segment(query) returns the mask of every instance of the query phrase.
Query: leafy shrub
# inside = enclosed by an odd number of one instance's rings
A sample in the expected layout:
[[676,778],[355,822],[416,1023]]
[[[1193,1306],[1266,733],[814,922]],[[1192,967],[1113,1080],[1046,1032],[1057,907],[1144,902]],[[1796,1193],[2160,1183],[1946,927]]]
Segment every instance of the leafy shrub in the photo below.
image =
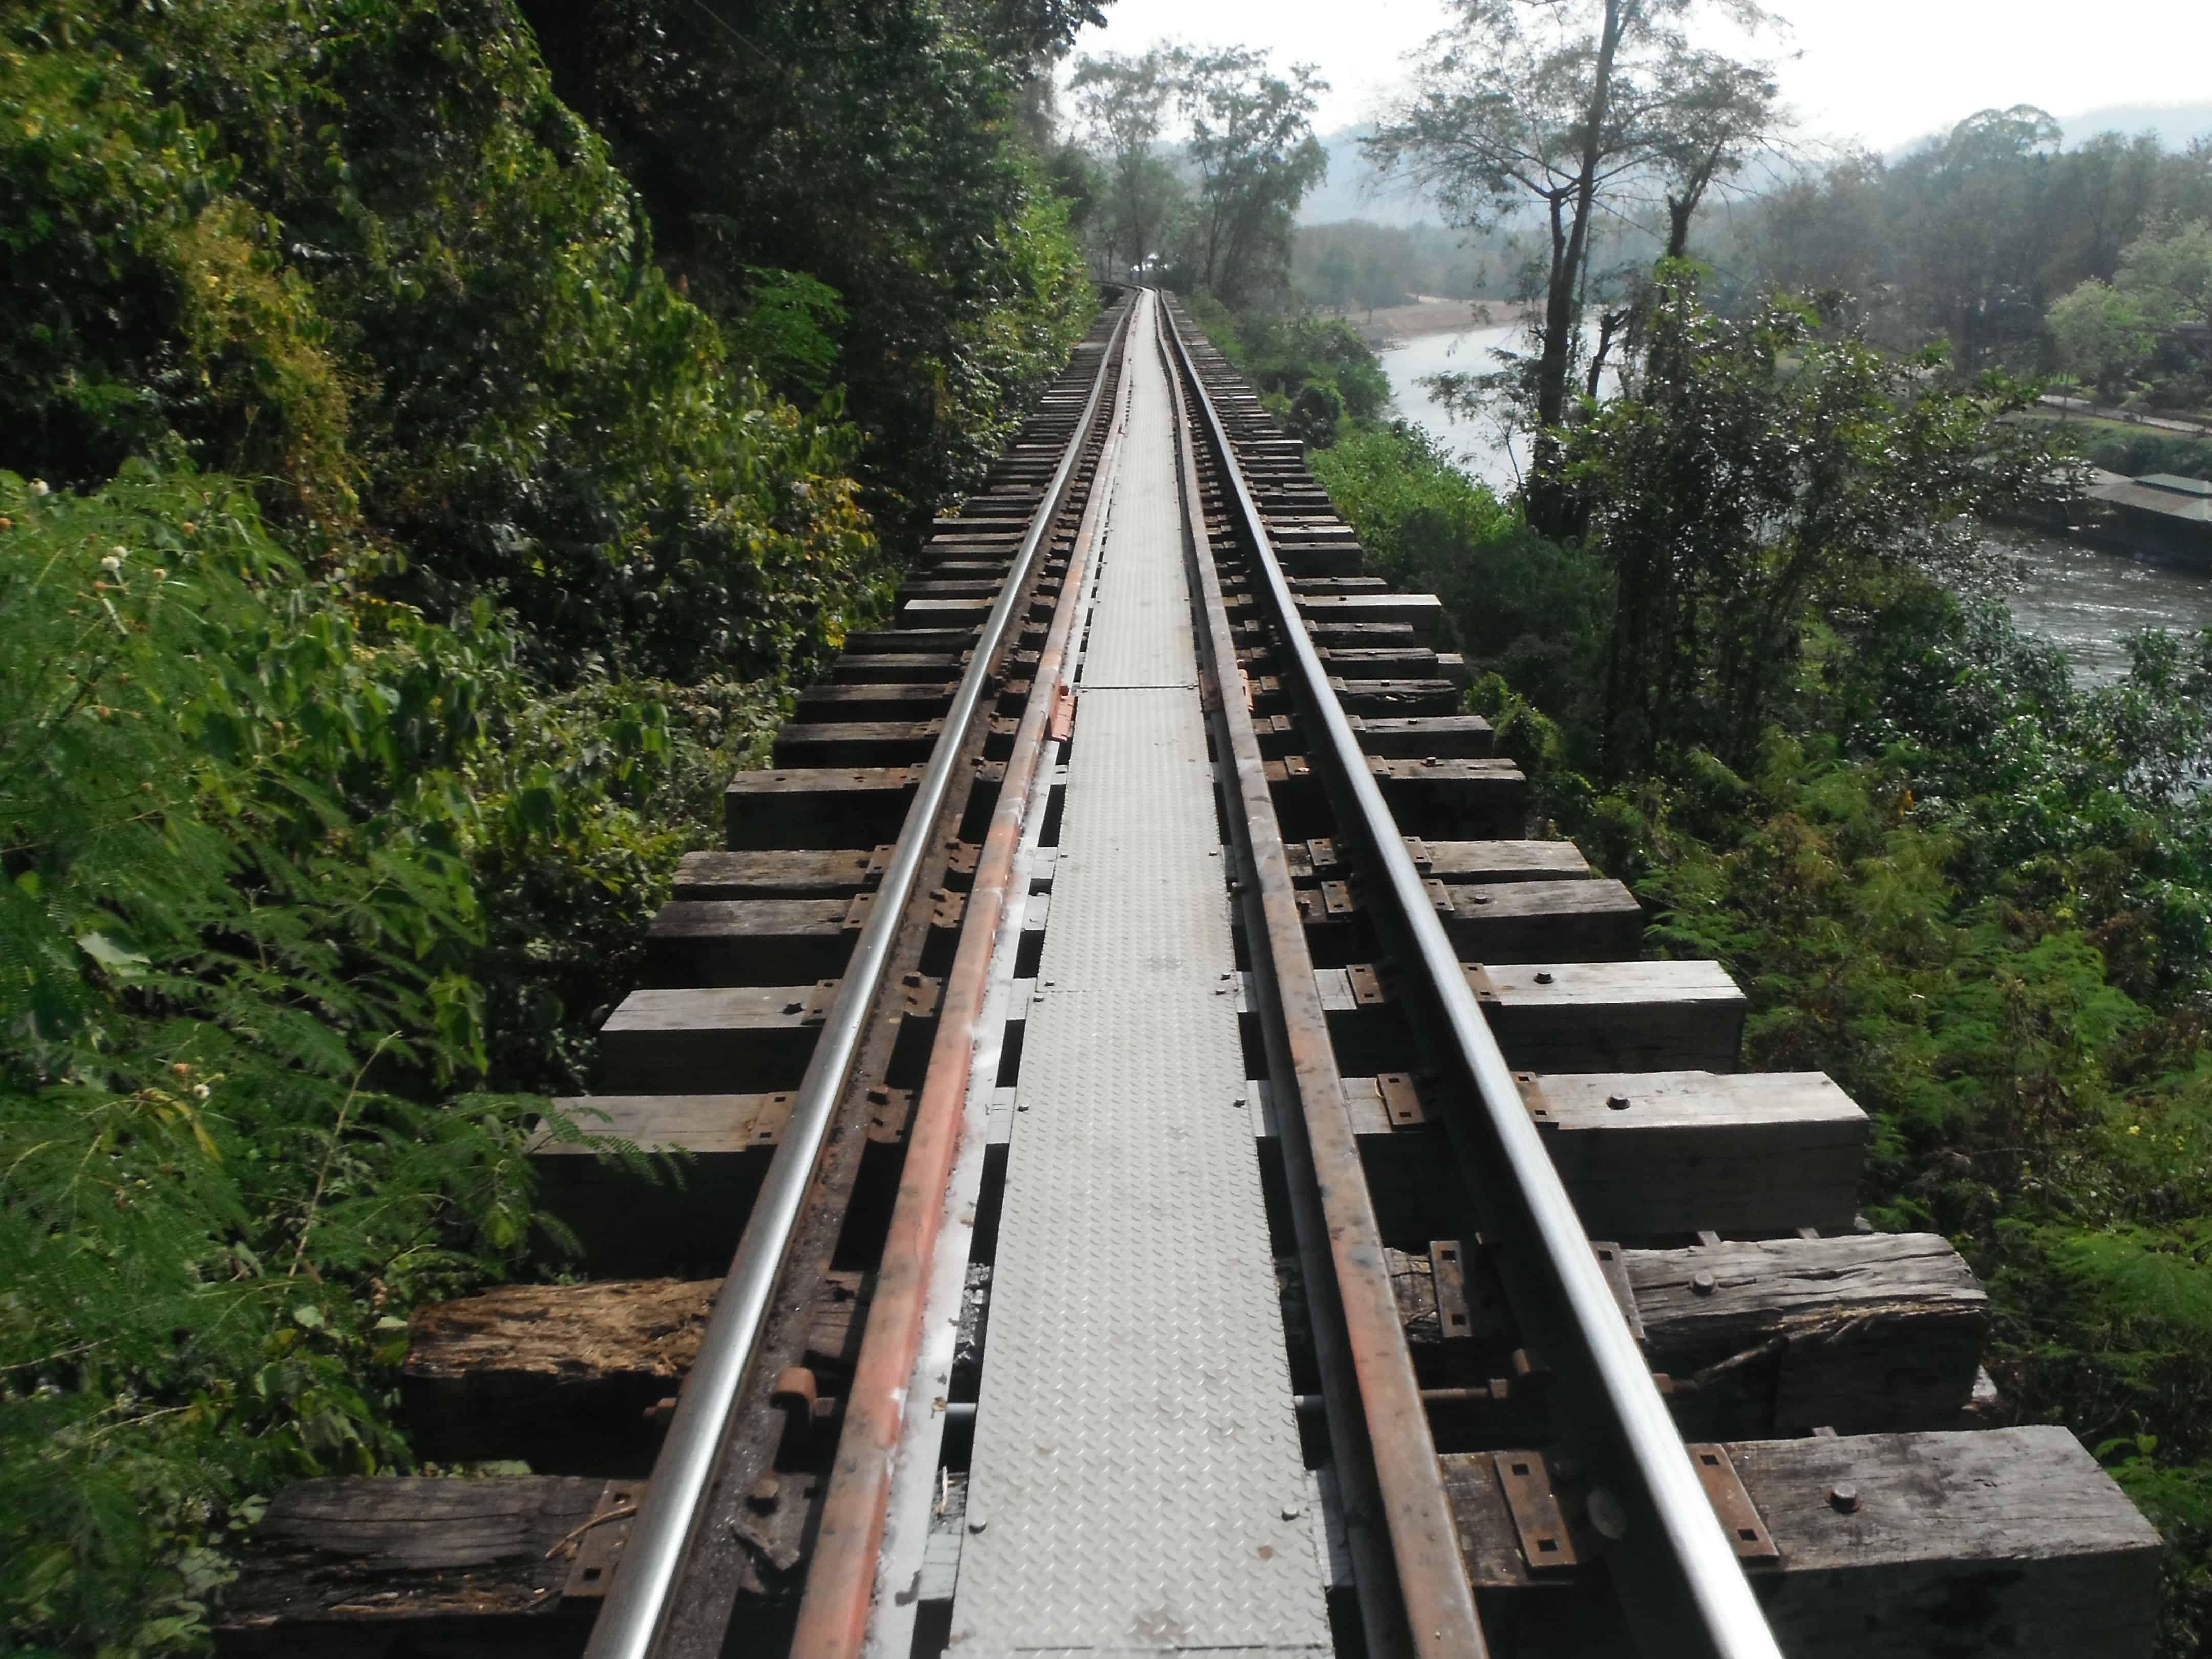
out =
[[2203,478],[2212,477],[2212,439],[2195,439],[2150,430],[2123,434],[2101,425],[2086,429],[2080,434],[2081,456],[2095,466],[2133,477],[2157,471]]
[[378,548],[382,591],[446,615],[485,596],[515,613],[534,672],[568,682],[600,663],[618,675],[697,678],[714,670],[750,678],[821,661],[883,574],[848,473],[859,449],[854,430],[807,418],[726,366],[718,330],[661,275],[631,192],[587,129],[555,100],[526,33],[497,0],[453,8],[416,0],[321,0],[303,10],[270,0],[138,13],[60,5],[18,27],[0,68],[0,202],[11,253],[0,295],[0,415],[11,430],[0,460],[70,484],[98,484],[127,456],[176,448],[206,466],[283,482],[269,504],[304,548]]
[[[548,760],[501,752],[516,681],[505,638],[481,625],[451,630],[318,586],[268,537],[239,484],[131,465],[110,489],[81,498],[0,475],[0,1608],[14,1641],[126,1652],[189,1634],[224,1532],[279,1478],[374,1468],[404,1457],[368,1374],[390,1352],[406,1305],[517,1258],[531,1218],[520,1143],[531,1100],[460,1094],[485,1076],[489,1027],[477,968],[484,908],[471,864]],[[559,816],[592,812],[578,789]]]
[[[791,680],[811,672],[886,596],[890,571],[860,500],[863,432],[844,416],[849,325],[877,296],[756,260],[729,282],[728,332],[662,272],[640,202],[591,131],[554,95],[529,33],[503,0],[222,0],[129,9],[57,0],[10,9],[0,31],[0,1646],[112,1655],[191,1648],[228,1541],[277,1483],[307,1474],[407,1467],[387,1398],[409,1306],[531,1265],[526,1127],[574,1133],[538,1095],[580,1087],[599,1016],[623,988],[679,853],[709,841],[728,772],[759,759]],[[991,450],[1088,315],[1059,205],[1035,192],[1004,131],[1002,101],[961,112],[993,188],[953,204],[951,245],[989,245],[988,271],[951,276],[925,240],[851,275],[896,290],[908,325],[875,365],[925,422],[908,458],[933,490]],[[1004,89],[1009,72],[955,40],[920,69],[955,58]]]
[[[1200,289],[1181,295],[1182,304],[1213,344],[1249,379],[1277,415],[1290,418],[1310,388],[1334,400],[1356,426],[1376,421],[1389,408],[1392,395],[1388,377],[1378,359],[1352,325],[1342,319],[1310,314],[1283,318],[1254,312],[1231,312],[1208,292]],[[1316,426],[1310,414],[1306,422],[1316,435],[1292,428],[1296,434],[1317,447],[1335,439],[1335,428]]]
[[[1096,307],[1066,228],[1065,210],[1017,138],[1035,41],[1006,39],[1049,14],[1062,40],[1085,13],[1081,7],[990,7],[919,0],[889,8],[862,0],[750,7],[734,29],[720,12],[684,0],[522,0],[564,99],[587,116],[639,189],[656,228],[659,257],[710,315],[746,338],[767,292],[758,271],[795,273],[833,295],[841,315],[820,317],[851,419],[866,436],[856,465],[872,512],[903,531],[976,476],[1002,447],[1018,412],[1057,368]],[[784,395],[811,400],[811,370],[789,373],[761,358],[753,365]]]
[[1576,710],[1595,681],[1603,621],[1611,603],[1611,578],[1599,560],[1579,548],[1556,544],[1529,532],[1520,513],[1457,470],[1435,441],[1408,423],[1358,432],[1310,457],[1310,465],[1346,519],[1358,532],[1376,573],[1404,589],[1434,592],[1442,599],[1454,641],[1480,668],[1496,670],[1540,706],[1565,714]]

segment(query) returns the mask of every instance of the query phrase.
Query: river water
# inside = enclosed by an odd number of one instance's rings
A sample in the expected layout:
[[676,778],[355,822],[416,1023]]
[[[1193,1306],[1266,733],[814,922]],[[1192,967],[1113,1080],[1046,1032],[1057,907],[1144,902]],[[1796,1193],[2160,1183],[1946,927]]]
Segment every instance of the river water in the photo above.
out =
[[[2006,599],[2021,629],[2063,647],[2077,684],[2106,684],[2125,673],[2124,639],[2147,627],[2190,630],[2212,627],[2212,578],[2089,548],[2063,538],[2008,530],[1991,536],[2014,562],[2018,575]],[[1492,352],[1511,343],[1518,328],[1502,326],[1461,333],[1417,337],[1381,355],[1401,415],[1423,428],[1473,477],[1503,493],[1516,487],[1526,449],[1508,446],[1497,428],[1484,418],[1455,420],[1418,381],[1441,373],[1486,372],[1498,367]]]

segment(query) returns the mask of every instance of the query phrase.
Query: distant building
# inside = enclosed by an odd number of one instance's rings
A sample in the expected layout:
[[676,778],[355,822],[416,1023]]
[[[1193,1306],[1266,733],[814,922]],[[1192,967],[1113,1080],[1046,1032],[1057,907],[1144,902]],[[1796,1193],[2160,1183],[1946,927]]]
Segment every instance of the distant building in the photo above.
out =
[[2100,471],[2085,495],[2085,510],[2069,528],[2085,538],[2130,553],[2143,554],[2201,569],[2212,570],[2212,482],[2160,472],[2134,478]]

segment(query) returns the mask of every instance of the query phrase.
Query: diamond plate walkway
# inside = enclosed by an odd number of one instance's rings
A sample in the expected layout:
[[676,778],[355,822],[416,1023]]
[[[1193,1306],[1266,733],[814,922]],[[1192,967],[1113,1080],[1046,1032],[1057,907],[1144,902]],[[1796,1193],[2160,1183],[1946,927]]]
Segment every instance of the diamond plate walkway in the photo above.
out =
[[[1134,350],[1130,422],[1110,504],[1083,672],[1048,926],[1021,1063],[952,1626],[953,1654],[1327,1654],[1329,1639],[1239,1042],[1230,911],[1197,677],[1169,384],[1156,351]],[[1150,309],[1131,324],[1136,339],[1151,339]]]

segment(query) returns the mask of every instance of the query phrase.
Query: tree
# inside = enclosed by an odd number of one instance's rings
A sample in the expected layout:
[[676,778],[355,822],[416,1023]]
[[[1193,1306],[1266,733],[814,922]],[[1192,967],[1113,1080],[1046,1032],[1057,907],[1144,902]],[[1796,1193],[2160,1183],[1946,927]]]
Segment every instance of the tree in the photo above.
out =
[[1975,371],[2011,347],[2032,342],[2045,307],[2043,251],[2053,240],[2053,183],[2062,131],[2052,116],[2033,106],[1980,111],[1958,124],[1942,143],[1907,159],[1897,170],[1906,203],[1903,224],[1909,255],[1899,273],[1923,327],[1945,335],[1953,343],[1960,370]]
[[2123,382],[2150,357],[2157,336],[2138,295],[2092,276],[2051,305],[2046,318],[2061,365],[2092,383],[2108,402],[2118,397]]
[[1109,275],[1120,275],[1122,266],[1142,268],[1148,258],[1161,252],[1160,236],[1182,191],[1182,183],[1155,152],[1175,90],[1175,64],[1168,54],[1156,48],[1135,58],[1109,53],[1084,58],[1071,82],[1078,118],[1087,137],[1101,153],[1107,178],[1106,206],[1097,228]]
[[1176,95],[1191,131],[1186,152],[1198,181],[1194,254],[1199,280],[1232,306],[1246,304],[1287,284],[1296,208],[1306,192],[1326,175],[1327,155],[1310,127],[1317,94],[1328,88],[1310,64],[1293,64],[1284,77],[1269,73],[1267,51],[1233,47],[1176,56]]
[[2124,251],[2113,285],[2136,299],[2151,326],[2166,330],[2183,322],[2212,322],[2212,222],[2199,220],[2190,223],[2162,225],[2130,244]]
[[1357,269],[1353,258],[1341,240],[1334,240],[1319,259],[1316,271],[1326,301],[1333,308],[1341,312],[1349,301]]
[[[2033,404],[2032,387],[1993,377],[1968,387],[1938,381],[1941,349],[1893,358],[1852,337],[1825,337],[1828,319],[1802,303],[1778,299],[1742,323],[1714,317],[1697,292],[1695,266],[1678,261],[1660,265],[1648,365],[1638,395],[1614,399],[1565,439],[1564,475],[1617,582],[1607,651],[1600,734],[1602,765],[1616,778],[1648,771],[1662,751],[1705,750],[1734,768],[1747,765],[1799,672],[1809,613],[1892,569],[1935,569],[1968,556],[1975,536],[1969,519],[2050,491],[2053,464],[2039,434],[2000,418]],[[1798,359],[1794,374],[1778,373],[1785,355]]]
[[1670,95],[1677,118],[1669,130],[1659,135],[1656,149],[1662,167],[1669,228],[1664,258],[1685,258],[1691,221],[1709,191],[1740,173],[1748,155],[1771,134],[1779,116],[1779,90],[1770,65],[1746,64],[1709,51],[1687,52],[1668,67],[1674,82]]
[[[1593,221],[1601,204],[1657,175],[1670,178],[1686,222],[1712,180],[1765,127],[1773,111],[1772,82],[1761,68],[1692,49],[1681,27],[1695,0],[1457,0],[1458,21],[1423,48],[1413,94],[1362,143],[1380,173],[1404,177],[1432,191],[1455,224],[1481,228],[1533,203],[1544,215],[1550,240],[1541,276],[1542,311],[1526,390],[1539,432],[1528,497],[1532,522],[1555,534],[1573,530],[1571,496],[1559,486],[1557,429],[1564,421],[1577,350]],[[1749,27],[1767,21],[1750,0],[1732,0],[1724,9]]]
[[795,5],[744,0],[520,0],[562,99],[591,123],[640,194],[655,259],[710,316],[726,321],[750,310],[761,270],[795,271],[834,289],[846,313],[833,338],[846,411],[867,434],[863,466],[872,508],[895,529],[921,520],[945,493],[987,464],[1006,433],[1005,422],[1088,299],[1079,270],[1058,257],[1060,207],[1040,187],[1037,162],[1019,141],[1022,96],[1033,78],[1017,50],[1061,39],[1081,21],[1081,5],[960,6],[952,0],[809,0]]

